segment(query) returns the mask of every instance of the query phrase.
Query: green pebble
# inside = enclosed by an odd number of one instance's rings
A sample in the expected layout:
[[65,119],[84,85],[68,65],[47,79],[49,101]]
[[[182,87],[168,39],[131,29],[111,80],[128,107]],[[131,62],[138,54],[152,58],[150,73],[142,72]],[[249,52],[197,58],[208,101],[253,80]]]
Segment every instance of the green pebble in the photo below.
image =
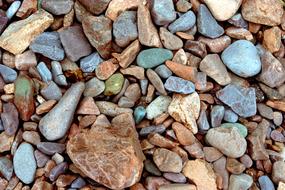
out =
[[147,69],[155,67],[163,63],[167,60],[168,60],[172,59],[173,55],[172,51],[166,49],[160,48],[150,48],[152,49],[147,49],[140,52],[137,58],[137,64],[142,67]]
[[109,96],[118,94],[121,90],[123,86],[124,80],[124,78],[122,74],[119,73],[112,75],[110,78],[105,81],[105,86],[104,95]]
[[237,130],[238,128],[239,133],[244,137],[246,137],[248,133],[247,129],[244,125],[237,123],[223,123],[220,127],[226,128],[235,127]]
[[135,108],[134,113],[134,117],[136,125],[137,124],[141,122],[139,121],[143,121],[142,120],[145,116],[146,115],[146,111],[144,107],[143,106],[139,106]]

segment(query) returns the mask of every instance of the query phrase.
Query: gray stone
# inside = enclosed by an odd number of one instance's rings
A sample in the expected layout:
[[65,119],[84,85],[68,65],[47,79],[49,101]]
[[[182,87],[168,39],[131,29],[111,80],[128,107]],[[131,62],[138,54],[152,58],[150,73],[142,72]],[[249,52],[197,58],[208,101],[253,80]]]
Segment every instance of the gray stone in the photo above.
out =
[[148,84],[148,80],[146,79],[142,79],[144,80],[140,80],[140,84],[142,95],[146,95],[147,91]]
[[164,85],[167,90],[169,91],[178,93],[183,94],[190,94],[195,91],[195,86],[191,81],[185,80],[181,78],[173,76],[170,76],[166,81]]
[[40,62],[37,66],[37,69],[43,81],[47,83],[51,81],[52,79],[52,74],[44,62]]
[[42,8],[51,13],[54,15],[63,15],[69,13],[73,7],[74,3],[72,0],[42,0],[41,3]]
[[4,103],[2,107],[1,120],[3,122],[1,122],[6,134],[10,136],[11,136],[15,135],[18,129],[19,125],[19,115],[18,111],[16,107],[13,103],[7,102],[9,103]]
[[149,119],[151,120],[163,113],[166,112],[167,112],[168,108],[169,105],[172,100],[170,97],[166,96],[159,96],[155,99],[147,106],[146,110],[147,116],[146,114],[147,119]]
[[65,92],[65,94],[64,95],[52,110],[47,113],[40,121],[39,123],[39,127],[40,131],[45,138],[50,141],[57,140],[61,138],[65,135],[69,128],[72,122],[74,113],[81,96],[85,88],[85,86],[83,82],[78,82],[74,84]]
[[51,69],[54,81],[59,85],[63,86],[67,86],[67,83],[65,75],[63,73],[62,68],[60,63],[56,61],[52,61],[51,64]]
[[250,188],[253,182],[253,180],[251,176],[246,174],[234,175],[233,173],[230,177],[229,185],[229,189],[227,190],[246,190]]
[[256,99],[255,92],[254,88],[247,88],[241,87],[237,85],[229,84],[224,88],[216,93],[217,98],[218,98],[224,103],[230,107],[236,113],[240,116],[243,117],[248,117],[252,116],[256,114]]
[[14,1],[10,6],[6,12],[6,17],[9,19],[11,19],[16,13],[20,7],[21,5],[21,1]]
[[156,125],[152,125],[145,127],[140,130],[139,135],[142,136],[146,136],[150,134],[151,133],[156,133],[160,134],[164,133],[166,129],[164,125],[160,125],[154,126]]
[[238,13],[236,14],[229,19],[228,22],[233,25],[237,27],[248,29],[248,25],[247,21],[245,21],[240,13]]
[[238,115],[230,109],[225,109],[224,118],[223,119],[228,122],[233,123],[237,122],[238,120]]
[[40,92],[43,97],[47,100],[60,100],[62,96],[62,93],[59,87],[52,81],[50,81],[47,86],[42,89],[41,90]]
[[105,84],[104,82],[100,80],[95,77],[91,79],[86,83],[86,86],[84,92],[84,96],[96,97],[97,96],[104,92],[105,88]]
[[257,109],[261,116],[263,116],[263,117],[268,119],[271,120],[273,119],[273,109],[270,107],[262,103],[258,103],[257,105]]
[[163,64],[164,65],[161,65],[155,68],[157,69],[153,70],[162,78],[165,79],[169,78],[172,74],[172,72],[167,66]]
[[216,105],[212,107],[211,114],[211,126],[213,127],[217,127],[221,125],[222,121],[224,116],[225,110],[224,106]]
[[37,147],[39,150],[47,155],[54,155],[56,153],[63,153],[63,152],[65,149],[65,144],[56,143],[50,142],[41,142],[37,144]]
[[63,48],[62,48],[58,32],[44,32],[35,38],[32,42],[29,47],[33,52],[38,53],[53,60],[60,61],[64,59],[65,55]]
[[205,110],[201,110],[199,117],[197,121],[197,123],[199,130],[204,131],[208,130],[210,127],[207,117]]
[[0,174],[2,174],[5,178],[6,179],[9,181],[11,179],[13,172],[13,164],[11,160],[9,158],[5,157],[0,157]]
[[68,168],[68,164],[65,162],[63,162],[59,164],[53,168],[52,169],[49,174],[49,178],[51,181],[55,181],[59,176],[60,175],[64,173]]
[[122,13],[121,13],[114,22],[113,25],[113,36],[114,34],[116,44],[121,47],[125,47],[130,44],[133,40],[137,39],[138,35],[138,31],[136,23],[136,18],[137,16],[136,11],[126,11]]
[[24,142],[17,149],[13,158],[13,162],[14,170],[16,175],[23,183],[28,184],[32,183],[34,180],[35,175],[37,166],[36,165],[36,161],[34,155],[34,150],[32,146],[32,145],[29,144]]
[[280,126],[282,124],[283,120],[283,116],[281,112],[273,112],[273,121],[275,125]]
[[201,4],[199,7],[197,18],[197,25],[199,33],[200,33],[205,36],[211,38],[216,38],[221,36],[222,34],[223,36],[224,31],[223,27],[220,26],[212,15],[210,11],[208,9],[204,4]]
[[164,25],[168,24],[173,21],[176,17],[176,13],[174,7],[173,1],[171,0],[153,0],[153,2],[151,10],[152,19],[153,19],[156,25]]
[[181,173],[169,173],[165,172],[164,174],[163,172],[163,177],[166,178],[166,179],[176,183],[186,183],[187,180],[185,176]]
[[41,152],[37,150],[35,150],[34,153],[37,164],[37,165],[39,168],[44,167],[49,160],[50,158]]
[[148,159],[144,161],[144,166],[145,170],[151,174],[158,176],[161,176],[162,175],[158,168],[157,167],[151,160]]
[[171,33],[175,33],[181,31],[186,31],[190,29],[194,26],[196,22],[196,18],[195,14],[191,11],[188,11],[182,15],[168,26],[168,28]]
[[7,66],[0,64],[0,74],[4,80],[6,84],[7,83],[11,83],[15,81],[17,77],[17,72],[11,68]]
[[80,60],[80,67],[83,72],[93,72],[103,60],[97,52],[96,52],[94,53],[93,53],[85,57]]
[[264,175],[265,176],[260,176],[258,179],[258,181],[260,185],[261,190],[275,190],[274,184],[273,183],[269,177]]
[[221,56],[222,59],[224,63],[231,71],[239,76],[244,77],[251,77],[259,73],[261,69],[261,62],[256,48],[250,41],[244,40],[238,40],[233,43],[224,50]]

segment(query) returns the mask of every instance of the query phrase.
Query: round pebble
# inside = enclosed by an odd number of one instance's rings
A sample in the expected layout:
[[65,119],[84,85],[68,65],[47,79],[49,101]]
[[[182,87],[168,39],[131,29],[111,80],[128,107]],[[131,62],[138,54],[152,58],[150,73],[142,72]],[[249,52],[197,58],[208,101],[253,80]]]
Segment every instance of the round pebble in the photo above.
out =
[[104,95],[109,96],[118,94],[121,90],[123,86],[124,80],[124,76],[122,74],[119,73],[112,75],[110,78],[105,81],[105,86]]

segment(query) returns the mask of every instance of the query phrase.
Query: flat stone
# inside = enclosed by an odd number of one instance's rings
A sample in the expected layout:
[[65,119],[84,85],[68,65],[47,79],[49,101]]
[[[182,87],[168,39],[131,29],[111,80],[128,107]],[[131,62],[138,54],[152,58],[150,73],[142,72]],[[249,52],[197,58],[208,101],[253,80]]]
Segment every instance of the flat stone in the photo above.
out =
[[182,160],[179,155],[174,152],[168,150],[163,148],[159,148],[155,150],[153,156],[154,163],[156,164],[160,171],[165,172],[170,172],[177,173],[181,172],[182,168]]
[[9,158],[5,157],[0,157],[0,173],[6,178],[4,179],[10,180],[13,174],[13,164],[11,160]]
[[275,141],[283,143],[284,141],[285,143],[285,138],[283,134],[281,134],[283,133],[277,130],[273,130],[270,135],[271,139]]
[[175,6],[176,6],[176,8],[178,12],[182,12],[184,13],[188,11],[188,10],[192,8],[192,4],[186,0],[178,0]]
[[259,55],[257,50],[252,43],[246,40],[238,40],[225,49],[222,54],[221,57],[224,63],[231,71],[239,76],[247,78],[247,77],[251,77],[259,73],[261,69],[261,63]]
[[157,117],[163,113],[167,112],[169,104],[170,104],[171,100],[171,98],[167,96],[159,96],[151,102],[146,108],[146,115],[147,119],[151,120]]
[[283,182],[285,181],[285,175],[284,177],[285,167],[285,162],[283,161],[278,161],[274,162],[272,169],[272,178],[273,182],[277,183],[276,184],[280,182],[280,181]]
[[140,130],[139,135],[142,136],[147,136],[152,133],[155,133],[160,134],[164,133],[166,129],[165,126],[161,125],[154,126],[156,125],[149,125],[151,126],[144,127]]
[[209,130],[206,135],[206,139],[209,144],[214,147],[220,150],[225,155],[233,158],[237,158],[242,156],[245,152],[247,147],[247,143],[245,139],[240,134],[236,128],[233,127],[229,128],[217,127]]
[[183,47],[183,41],[178,37],[167,30],[166,28],[162,27],[161,27],[159,31],[160,38],[164,47],[167,49],[172,50],[177,50]]
[[85,84],[84,96],[96,97],[97,96],[104,92],[105,88],[105,83],[97,78],[95,77],[91,79]]
[[172,22],[176,17],[176,13],[174,7],[173,1],[171,0],[154,0],[152,4],[151,10],[151,14],[154,21],[156,25],[166,25]]
[[25,141],[34,145],[38,145],[36,144],[40,143],[41,139],[39,134],[37,133],[39,132],[33,131],[25,131],[22,136],[23,136],[23,138]]
[[105,11],[108,5],[111,0],[98,0],[100,1],[96,0],[79,0],[80,3],[89,11],[93,14],[98,15]]
[[123,75],[119,73],[117,73],[113,75],[105,81],[105,87],[104,94],[105,96],[109,96],[118,94],[121,90],[123,86],[124,80],[125,80]]
[[188,146],[186,145],[191,145],[197,142],[197,140],[193,133],[183,125],[177,122],[175,122],[172,124],[172,128],[175,133],[175,134],[177,138],[177,139],[181,145]]
[[19,116],[18,111],[16,107],[13,103],[4,103],[2,109],[3,109],[1,114],[1,118],[2,124],[6,134],[10,136],[12,136],[17,132],[19,124]]
[[281,29],[280,31],[279,27],[273,27],[264,31],[263,44],[264,47],[272,53],[277,52],[280,48],[282,43],[281,40]]
[[15,65],[16,69],[21,70],[29,70],[30,67],[33,67],[37,65],[37,61],[36,56],[33,52],[34,51],[28,50],[21,54],[17,54],[15,57]]
[[47,11],[53,14],[54,15],[64,15],[70,12],[73,6],[74,2],[71,0],[42,0],[41,3],[41,7]]
[[43,153],[47,155],[54,155],[56,153],[63,153],[65,150],[65,144],[56,143],[50,142],[41,142],[37,144],[37,149],[38,149]]
[[[72,85],[52,110],[47,113],[40,121],[39,124],[39,128],[43,136],[47,139],[51,141],[56,140],[61,138],[65,135],[71,124],[75,110],[85,87],[84,83],[80,82],[79,82]],[[52,121],[54,122],[49,122]]]
[[[113,21],[115,21],[117,17],[118,17],[120,13],[125,11],[126,10],[137,8],[138,6],[141,2],[140,0],[113,0],[110,2],[105,14],[106,16],[107,17]],[[90,0],[86,0],[88,1]]]
[[251,176],[246,174],[234,175],[233,173],[230,177],[229,185],[229,189],[228,190],[245,189],[249,189],[251,186],[253,182],[253,180]]
[[273,109],[266,105],[262,103],[258,103],[257,105],[257,109],[260,115],[268,119],[272,120],[273,118]]
[[224,115],[225,110],[224,106],[216,105],[212,107],[210,115],[211,117],[211,126],[213,127],[217,127],[221,125]]
[[195,85],[191,82],[178,77],[172,76],[170,76],[166,81],[164,85],[166,89],[167,90],[169,91],[178,93],[183,94],[190,94],[194,92],[195,90]]
[[196,186],[191,184],[165,184],[167,185],[163,185],[159,186],[159,190],[196,190]]
[[275,190],[274,184],[273,183],[269,177],[265,175],[264,176],[260,176],[258,179],[259,185],[260,183],[261,190]]
[[217,160],[223,156],[223,154],[217,149],[213,147],[203,147],[203,151],[205,155],[205,158],[207,162],[213,162]]
[[5,82],[6,83],[11,83],[15,81],[17,77],[17,72],[11,68],[2,64],[0,64],[0,74]]
[[190,10],[182,15],[168,26],[168,30],[172,33],[181,32],[186,31],[190,29],[195,25],[196,21],[196,17],[194,13]]
[[36,161],[34,155],[34,151],[33,147],[29,144],[24,142],[18,148],[13,158],[13,162],[14,170],[16,175],[23,183],[28,184],[32,183],[34,180],[35,175],[36,171]]
[[166,92],[162,81],[156,72],[151,69],[148,69],[146,73],[149,80],[158,92],[163,95],[167,95],[167,92]]
[[232,127],[237,129],[241,136],[245,138],[248,134],[248,130],[247,129],[244,125],[237,123],[224,123],[220,125],[220,127],[225,128],[232,128]]
[[8,151],[10,151],[12,144],[14,140],[14,135],[12,136],[8,136],[5,132],[1,132],[0,135],[0,153]]
[[53,168],[52,169],[49,174],[49,179],[52,181],[56,181],[56,179],[68,169],[68,164],[65,162],[63,162],[57,165]]
[[231,84],[229,84],[224,88],[216,93],[217,98],[230,107],[236,113],[240,116],[243,117],[248,117],[252,116],[256,114],[256,101],[255,92],[254,88],[246,88]]
[[53,20],[53,16],[47,12],[42,10],[40,10],[33,14],[29,17],[23,20],[18,21],[11,24],[8,27],[2,34],[0,38],[0,47],[14,54],[19,54],[23,52],[30,44],[33,39],[40,34],[52,24]]
[[171,70],[167,67],[165,66],[167,65],[160,65],[154,70],[161,78],[165,79],[169,78],[172,74]]
[[[83,57],[88,55],[91,54],[92,50],[92,49],[89,43],[84,34],[81,26],[70,26],[59,32],[61,42],[63,46],[67,57],[72,61],[76,61]],[[83,28],[84,30],[84,26],[83,24]]]
[[4,16],[6,15],[1,15],[0,18],[0,33],[2,33],[7,26],[9,20],[8,17]]
[[80,67],[83,72],[93,72],[103,60],[97,52],[95,52],[81,59],[80,60]]

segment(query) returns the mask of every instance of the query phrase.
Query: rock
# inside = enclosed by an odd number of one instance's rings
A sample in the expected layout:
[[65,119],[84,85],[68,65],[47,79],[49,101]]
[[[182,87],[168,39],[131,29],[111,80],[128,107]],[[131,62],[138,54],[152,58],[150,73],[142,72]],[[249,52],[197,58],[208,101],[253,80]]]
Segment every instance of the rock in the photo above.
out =
[[164,85],[166,89],[167,90],[169,91],[178,93],[183,94],[190,94],[194,92],[195,90],[195,85],[191,82],[178,77],[172,76],[170,76],[166,81]]
[[177,138],[177,139],[181,145],[188,146],[186,145],[191,145],[197,142],[197,140],[196,138],[191,131],[181,124],[177,122],[175,122],[172,124],[172,128],[175,133],[175,134]]
[[246,137],[248,133],[247,129],[244,125],[237,123],[224,123],[220,125],[220,127],[225,128],[232,128],[232,127],[237,129],[241,136],[245,138]]
[[207,117],[205,110],[201,110],[199,117],[197,121],[197,123],[199,130],[200,130],[204,131],[209,129],[210,127]]
[[219,37],[224,33],[224,29],[219,25],[210,12],[207,7],[203,4],[202,3],[199,7],[199,9],[197,17],[197,25],[199,33],[200,33],[205,36],[211,38],[215,38]]
[[0,172],[5,178],[6,179],[9,181],[11,178],[13,174],[13,164],[11,160],[6,157],[0,157]]
[[196,186],[191,184],[165,184],[167,185],[163,185],[159,186],[158,190],[196,190]]
[[233,38],[238,39],[244,39],[250,41],[254,40],[253,39],[253,36],[250,31],[249,31],[246,29],[238,27],[235,27],[231,26],[233,27],[228,27],[225,32],[226,34],[227,35]]
[[264,175],[265,176],[260,176],[258,179],[259,185],[260,183],[261,190],[275,190],[274,184],[273,183],[269,177]]
[[[71,124],[75,110],[85,87],[84,83],[80,82],[79,82],[72,85],[52,110],[47,113],[40,121],[39,124],[39,128],[43,136],[47,139],[51,141],[56,140],[61,138],[65,135]],[[54,122],[49,122],[52,121]]]
[[253,180],[251,176],[246,174],[234,175],[233,173],[230,177],[229,186],[229,190],[244,189],[249,189],[251,186],[253,182]]
[[[86,35],[88,39],[88,36],[85,34],[84,36],[85,30],[83,34],[83,32],[82,27],[78,26],[72,26],[68,27],[59,32],[61,42],[63,46],[67,57],[72,61],[76,61],[80,59],[80,58],[88,55],[91,54],[92,50],[92,49],[85,36]],[[84,30],[84,26],[83,24],[83,28]]]
[[36,56],[31,50],[28,50],[21,54],[17,54],[15,57],[15,65],[16,69],[21,70],[29,70],[30,67],[33,67],[37,65],[37,61]]
[[82,22],[83,29],[85,34],[92,46],[96,48],[96,49],[102,58],[106,59],[110,56],[112,45],[112,33],[111,28],[112,30],[112,24],[111,20],[103,16],[98,17],[92,16],[85,16]]
[[224,114],[224,118],[223,119],[228,122],[233,123],[237,122],[238,120],[238,115],[235,113],[230,109],[226,109]]
[[[282,3],[277,0],[268,0],[264,1],[260,0],[256,0],[250,1],[252,0],[245,0],[247,1],[243,2],[241,11],[244,19],[250,22],[266,25],[271,26],[279,25],[281,22],[282,17],[283,13],[283,8]],[[256,10],[254,11],[251,10]]]
[[[67,153],[75,165],[86,175],[92,179],[105,186],[112,189],[120,189],[129,187],[139,181],[143,168],[143,160],[145,159],[140,146],[137,133],[136,134],[133,118],[128,114],[126,113],[114,118],[112,122],[112,127],[95,126],[90,130],[83,133],[78,133],[67,142]],[[98,160],[104,160],[104,162],[97,162]],[[83,153],[85,157],[82,157]],[[109,180],[111,176],[112,180]]]
[[2,124],[6,134],[10,136],[13,136],[17,132],[19,124],[18,111],[14,104],[12,103],[4,103],[2,109],[3,109],[1,114],[1,118]]
[[273,109],[266,105],[262,103],[258,103],[257,105],[257,109],[260,115],[268,119],[272,120],[273,118]]
[[7,18],[10,19],[14,16],[20,7],[21,5],[21,1],[14,1],[7,10],[6,13]]
[[126,11],[122,13],[118,17],[113,24],[113,33],[115,40],[116,44],[120,46],[121,47],[125,47],[130,44],[133,40],[137,39],[138,35],[137,22],[137,13],[134,11]]
[[26,75],[20,74],[15,82],[15,90],[14,95],[15,93],[14,101],[15,105],[17,108],[19,112],[20,118],[25,121],[28,121],[35,111],[34,97],[34,84],[31,78]]
[[146,189],[151,190],[158,190],[159,187],[166,184],[170,184],[171,183],[164,178],[162,177],[156,177],[148,176],[145,181],[145,185]]
[[281,42],[281,29],[280,31],[279,27],[272,27],[272,28],[265,30],[264,33],[263,42],[263,46],[272,53],[277,52],[280,48],[282,43]]
[[63,162],[59,164],[53,168],[52,169],[49,174],[49,178],[51,181],[55,181],[59,176],[60,175],[64,173],[68,168],[68,164],[65,162]]
[[177,50],[183,47],[183,41],[181,39],[170,32],[165,28],[163,27],[161,27],[159,31],[161,41],[163,45],[166,49],[173,50]]
[[152,145],[157,146],[163,148],[172,149],[176,147],[177,145],[178,147],[178,143],[176,143],[168,139],[157,133],[150,133],[148,136],[148,140]]
[[6,84],[7,83],[10,83],[15,81],[17,77],[17,72],[9,67],[2,64],[0,64],[0,74],[4,80]]
[[16,175],[23,183],[28,184],[32,183],[34,180],[35,175],[36,171],[36,161],[34,155],[34,151],[33,147],[29,144],[24,142],[18,148],[13,158],[13,162],[14,170]]
[[117,69],[119,68],[119,64],[116,63],[118,63],[116,59],[110,59],[106,61],[105,61],[98,65],[95,71],[96,75],[97,78],[101,80],[105,80],[109,78],[112,74],[114,74]]
[[44,62],[40,62],[37,66],[37,70],[40,75],[42,80],[47,83],[51,81],[52,81],[52,74],[49,69]]
[[285,188],[285,183],[281,182],[279,182],[278,187],[278,189],[276,190],[284,190]]
[[41,142],[37,144],[37,148],[42,152],[47,155],[54,155],[56,153],[61,153],[65,151],[65,144],[56,143],[50,142]]
[[200,159],[195,159],[197,160],[188,160],[186,163],[186,164],[183,169],[183,174],[192,181],[193,181],[197,188],[197,190],[206,190],[204,189],[211,190],[215,190],[217,189],[216,180],[216,176],[210,164],[205,161]]
[[26,0],[22,1],[21,7],[18,10],[16,14],[16,16],[21,18],[25,18],[31,14],[37,11],[37,1],[35,0]]
[[109,96],[118,94],[121,90],[123,86],[124,80],[124,76],[122,74],[118,73],[113,75],[109,78],[109,79],[105,81],[105,87],[104,94],[105,96]]
[[62,68],[60,63],[56,61],[52,61],[51,63],[51,67],[53,78],[53,79],[58,85],[67,86],[67,83],[65,75],[63,73]]
[[195,134],[198,132],[196,121],[197,118],[198,120],[200,109],[200,99],[197,93],[193,92],[194,93],[184,96],[186,95],[175,94],[174,93],[173,98],[168,108],[168,113],[177,121],[182,123],[188,128]]
[[80,3],[89,11],[93,14],[98,15],[105,11],[110,1],[111,0],[79,0]]
[[19,54],[23,52],[30,44],[33,39],[40,34],[52,24],[53,20],[53,16],[45,11],[41,10],[33,14],[29,17],[23,20],[18,21],[13,23],[9,25],[5,31],[2,34],[0,38],[0,47],[14,54]]
[[137,20],[139,39],[140,43],[143,45],[151,47],[161,47],[161,44],[159,36],[157,31],[156,28],[152,22],[152,21],[150,13],[148,9],[145,5],[141,4],[138,7],[137,16]]
[[147,119],[151,120],[157,117],[168,110],[168,107],[171,101],[171,98],[167,96],[159,96],[155,99],[147,106],[146,111],[146,115]]
[[86,183],[83,178],[79,177],[73,181],[71,185],[71,188],[81,188],[85,186],[86,184]]
[[39,132],[31,131],[25,131],[22,136],[23,136],[23,138],[25,141],[34,145],[36,145],[41,142],[40,135],[37,133]]
[[44,154],[41,152],[37,150],[36,151],[35,149],[34,154],[36,160],[37,166],[41,168],[42,167],[44,167],[49,160],[49,157]]
[[178,0],[176,4],[176,8],[178,12],[182,12],[184,13],[188,11],[188,10],[192,8],[192,4],[186,0]]
[[244,165],[237,160],[233,158],[228,158],[227,160],[226,167],[229,172],[233,174],[240,174],[247,168]]
[[143,106],[139,106],[135,108],[134,113],[134,119],[136,124],[140,123],[141,120],[142,122],[142,120],[145,116],[146,115],[146,111],[144,107]]
[[223,154],[217,149],[213,147],[203,147],[203,151],[205,155],[205,160],[208,162],[213,162],[217,160],[223,156]]
[[156,25],[166,25],[170,23],[176,18],[176,14],[172,0],[154,0],[152,3],[151,12],[152,18],[154,21]]
[[178,63],[171,61],[166,61],[165,65],[176,75],[179,77],[184,78],[182,79],[188,80],[192,82],[195,82],[197,77],[197,68],[195,67],[188,66]]
[[236,113],[240,116],[243,117],[248,117],[252,116],[256,114],[256,101],[255,92],[254,88],[246,88],[231,84],[229,84],[224,88],[216,93],[217,98],[230,107]]
[[190,10],[182,15],[168,26],[169,31],[172,33],[181,32],[186,31],[190,29],[195,25],[196,21],[196,17],[194,13]]
[[284,182],[285,180],[284,171],[285,173],[285,162],[283,161],[277,161],[275,162],[274,163],[272,169],[272,178],[273,182],[277,184],[278,183],[281,181],[282,182]]
[[9,20],[8,17],[4,16],[6,15],[1,15],[0,18],[0,33],[2,33],[6,27],[8,23]]
[[144,127],[140,130],[139,135],[142,136],[147,136],[152,133],[155,133],[160,134],[164,133],[166,129],[165,126],[161,125],[156,126],[154,125],[149,125],[151,126]]
[[48,84],[48,85],[41,89],[41,94],[45,99],[50,100],[60,100],[61,96],[62,98],[62,93],[60,88],[52,81],[51,80]]
[[240,158],[241,163],[243,163],[244,164],[246,168],[250,168],[253,164],[253,162],[249,155],[245,154]]
[[172,73],[169,68],[164,65],[159,65],[161,66],[156,67],[155,71],[161,78],[165,79],[169,78],[172,74]]
[[251,77],[259,73],[261,69],[261,62],[257,50],[252,43],[246,40],[238,40],[225,49],[222,54],[221,57],[225,65],[233,72],[239,76],[244,77]]
[[148,69],[146,73],[149,80],[158,92],[162,95],[167,95],[167,92],[166,92],[162,81],[158,75],[157,76],[156,72],[151,69]]
[[159,148],[155,150],[153,156],[154,163],[156,164],[160,171],[165,172],[170,172],[177,173],[181,172],[182,168],[182,160],[179,155],[174,152],[168,150],[163,148]]
[[211,118],[211,126],[213,127],[217,127],[221,125],[224,115],[225,110],[224,106],[216,105],[214,106],[213,106],[210,114]]
[[93,53],[85,57],[80,60],[80,67],[83,72],[93,72],[103,60],[97,52],[96,52],[94,53]]
[[120,108],[118,105],[111,102],[103,101],[97,101],[95,102],[97,106],[98,107],[101,114],[104,114],[108,116],[114,117],[123,113],[133,113],[132,109],[128,108]]
[[238,13],[236,14],[229,19],[228,22],[233,25],[237,27],[244,28],[244,29],[248,29],[248,25],[247,21],[245,21],[240,13]]
[[11,148],[12,144],[14,140],[14,135],[12,136],[8,136],[5,132],[1,132],[3,133],[0,133],[0,153],[7,151],[9,151]]
[[282,124],[283,120],[283,116],[281,112],[273,112],[273,121],[275,125],[280,126]]
[[184,46],[185,50],[188,51],[192,54],[199,57],[203,58],[207,55],[207,51],[206,46],[205,44],[199,41],[189,40],[187,40]]
[[209,130],[206,135],[206,139],[209,144],[214,147],[220,150],[225,155],[233,158],[237,158],[242,156],[245,152],[247,147],[247,143],[245,139],[241,136],[237,129],[233,127],[229,128],[217,127]]
[[53,14],[54,15],[64,15],[70,12],[73,6],[74,2],[71,0],[42,0],[41,3],[41,7],[47,11]]
[[229,173],[226,168],[226,158],[224,156],[222,157],[213,163],[213,168],[218,177],[221,178],[223,183],[221,186],[221,188],[226,189],[228,188],[229,174]]
[[88,81],[85,85],[84,96],[96,97],[97,96],[104,92],[105,88],[105,83],[102,81],[101,81],[95,77],[94,77]]
[[213,0],[205,0],[205,3],[210,10],[213,16],[219,21],[224,21],[230,19],[238,10],[242,2],[242,0],[237,0],[223,1],[219,1],[217,2]]
[[200,63],[200,67],[199,65],[200,70],[207,74],[208,76],[212,78],[219,84],[224,86],[225,85],[229,84],[231,81],[231,79],[229,75],[225,66],[221,60],[218,54],[208,54]]
[[176,183],[185,183],[187,180],[185,176],[183,174],[179,173],[178,174],[174,173],[163,173],[163,177],[166,178],[166,179]]
[[137,62],[138,66],[145,68],[152,68],[157,66],[163,63],[167,60],[168,60],[172,59],[173,55],[173,53],[169,50],[161,48],[150,48],[152,49],[147,49],[140,52],[137,57]]

